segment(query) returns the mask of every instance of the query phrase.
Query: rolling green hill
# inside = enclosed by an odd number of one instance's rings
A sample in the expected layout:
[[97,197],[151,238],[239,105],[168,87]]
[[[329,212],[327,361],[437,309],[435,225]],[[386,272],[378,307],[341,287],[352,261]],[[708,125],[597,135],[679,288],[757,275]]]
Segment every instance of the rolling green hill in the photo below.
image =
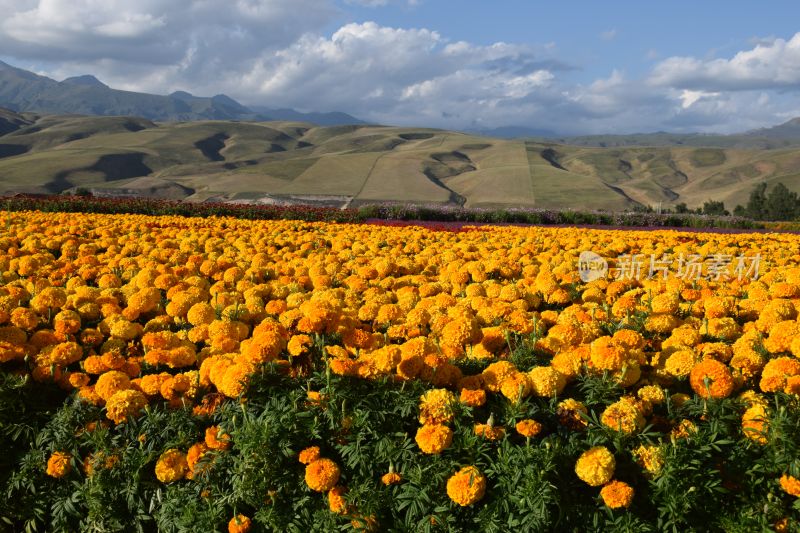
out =
[[57,193],[84,187],[99,195],[137,195],[194,201],[214,200],[277,203],[307,202],[341,206],[385,201],[451,204],[472,207],[518,206],[625,209],[638,204],[668,206],[682,201],[695,207],[710,199],[722,200],[730,208],[745,201],[756,182],[781,183],[800,192],[800,148],[784,148],[771,150],[677,146],[603,148],[517,140],[506,140],[441,130],[360,125],[322,127],[300,122],[259,122],[203,121],[164,124],[133,117],[55,116],[0,110],[0,193],[21,192]]

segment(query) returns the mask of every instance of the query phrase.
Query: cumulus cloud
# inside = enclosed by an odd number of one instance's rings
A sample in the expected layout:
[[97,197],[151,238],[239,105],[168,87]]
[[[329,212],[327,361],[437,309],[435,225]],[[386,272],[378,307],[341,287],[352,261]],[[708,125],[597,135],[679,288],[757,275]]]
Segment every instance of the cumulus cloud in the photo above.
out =
[[682,89],[708,91],[733,91],[793,88],[800,88],[800,32],[788,40],[777,38],[759,40],[753,48],[739,52],[729,59],[717,59],[703,60],[692,57],[671,57],[661,62],[655,67],[649,80],[652,85],[673,87]]
[[438,33],[425,29],[386,28],[373,22],[346,24],[329,37],[307,35],[289,48],[262,58],[240,82],[254,98],[260,97],[278,105],[296,105],[300,102],[310,102],[324,109],[344,109],[371,120],[461,127],[467,125],[481,114],[492,114],[491,110],[523,99],[547,87],[554,78],[553,71],[567,69],[566,65],[539,56],[533,47],[503,43],[481,46],[461,41],[451,42]]
[[92,66],[105,70],[113,79],[118,73],[113,69],[139,71],[149,68],[171,67],[175,70],[200,71],[212,76],[213,69],[229,65],[236,68],[244,62],[269,50],[276,50],[290,45],[305,33],[318,30],[331,21],[336,12],[328,0],[232,0],[224,3],[206,0],[0,0],[0,9],[5,15],[0,21],[0,40],[3,54],[24,60],[56,62],[69,68],[70,64]]

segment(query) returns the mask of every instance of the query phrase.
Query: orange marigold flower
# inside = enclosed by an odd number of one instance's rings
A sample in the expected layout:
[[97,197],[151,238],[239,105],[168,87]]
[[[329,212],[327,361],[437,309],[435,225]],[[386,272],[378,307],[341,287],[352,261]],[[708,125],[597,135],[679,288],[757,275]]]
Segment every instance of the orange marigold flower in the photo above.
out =
[[67,475],[72,470],[71,461],[72,455],[65,452],[57,451],[52,454],[48,460],[46,471],[47,475],[56,478],[61,478]]
[[505,429],[501,426],[495,426],[492,424],[486,424],[478,423],[474,425],[474,431],[475,435],[480,436],[488,440],[493,441],[501,439],[505,434]]
[[344,496],[346,488],[340,485],[332,487],[328,492],[328,497],[329,509],[332,513],[339,514],[346,514],[348,509],[347,501]]
[[252,523],[250,518],[242,514],[238,514],[231,519],[228,524],[228,533],[247,533],[251,528]]
[[123,372],[113,370],[104,373],[99,377],[95,385],[95,392],[102,398],[107,401],[113,395],[120,391],[130,389],[131,387],[130,378]]
[[472,407],[480,407],[486,403],[486,392],[481,389],[472,389],[462,388],[460,394],[460,402]]
[[695,393],[704,398],[714,398],[718,399],[727,397],[732,393],[734,386],[733,378],[727,366],[720,362],[713,359],[705,359],[694,366],[690,374],[690,384]]
[[307,465],[320,458],[321,457],[320,448],[319,446],[312,446],[306,448],[299,453],[298,458],[299,462],[303,464]]
[[186,475],[186,479],[194,479],[199,474],[206,470],[206,468],[198,468],[198,464],[208,451],[209,449],[207,445],[203,442],[199,442],[192,445],[187,452],[187,463],[188,469]]
[[465,466],[449,478],[447,482],[447,493],[451,500],[461,506],[467,506],[475,504],[483,498],[486,490],[487,481],[485,476],[474,466]]
[[305,480],[308,486],[313,490],[319,492],[326,492],[333,488],[339,480],[340,474],[340,470],[337,464],[332,460],[325,458],[321,458],[312,462],[306,466],[305,475]]
[[534,437],[540,433],[542,429],[542,424],[532,419],[525,419],[518,422],[515,426],[517,432],[524,437],[529,438]]
[[800,480],[788,474],[783,474],[779,481],[781,487],[786,493],[796,497],[800,497]]
[[633,488],[625,482],[614,480],[607,484],[601,489],[600,494],[606,506],[612,509],[627,508],[632,502],[634,494]]
[[763,392],[773,392],[781,390],[787,385],[787,378],[800,375],[800,361],[794,358],[785,356],[772,359],[767,362],[762,371],[761,378],[759,385]]
[[453,431],[447,426],[440,424],[425,424],[419,428],[416,434],[415,439],[421,451],[428,454],[438,454],[449,447],[452,443],[453,435]]
[[205,443],[210,449],[217,450],[226,450],[231,447],[232,443],[230,435],[223,430],[218,426],[211,426],[205,430]]
[[399,484],[402,480],[401,474],[391,471],[381,476],[381,480],[383,484],[388,486],[390,485]]

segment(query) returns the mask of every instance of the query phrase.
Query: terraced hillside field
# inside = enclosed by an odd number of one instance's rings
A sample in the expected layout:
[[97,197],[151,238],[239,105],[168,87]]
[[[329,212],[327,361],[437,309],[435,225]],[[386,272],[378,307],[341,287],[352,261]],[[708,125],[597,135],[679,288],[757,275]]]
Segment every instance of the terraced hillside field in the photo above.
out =
[[162,124],[131,117],[44,116],[0,111],[0,192],[64,192],[83,186],[97,194],[134,195],[195,201],[216,200],[271,202],[310,202],[345,205],[390,201],[450,204],[472,207],[519,206],[625,209],[640,204],[668,206],[682,201],[694,207],[710,199],[721,200],[730,208],[745,201],[756,182],[781,183],[800,191],[800,148],[766,150],[683,147],[634,147],[602,148],[489,138],[442,130],[361,125],[325,127],[293,122],[244,122],[214,121]]

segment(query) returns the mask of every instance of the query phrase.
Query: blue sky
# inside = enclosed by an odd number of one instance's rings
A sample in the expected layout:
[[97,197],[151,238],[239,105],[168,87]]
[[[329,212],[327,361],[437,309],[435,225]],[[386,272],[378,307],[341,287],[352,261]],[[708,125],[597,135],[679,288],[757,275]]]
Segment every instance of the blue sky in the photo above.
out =
[[341,3],[344,13],[337,23],[375,21],[384,26],[432,29],[452,40],[461,40],[486,45],[499,41],[540,45],[555,45],[558,56],[579,68],[576,78],[585,81],[604,76],[614,69],[621,69],[632,75],[642,75],[661,58],[672,56],[712,57],[730,55],[748,47],[754,39],[773,37],[790,37],[800,30],[800,2],[780,1],[769,2],[770,9],[759,7],[755,2],[706,0],[700,1],[673,0],[669,2],[617,1],[539,1],[509,0],[496,2],[468,0],[463,2],[423,0],[418,3],[391,2],[379,7],[367,7],[352,3]]
[[569,1],[317,0],[77,0],[0,0],[0,59],[57,79],[89,72],[115,88],[161,93],[184,90],[200,95],[226,93],[244,103],[322,111],[344,111],[373,122],[464,129],[523,126],[565,134],[676,131],[734,132],[778,124],[800,114],[800,3],[778,0],[767,3],[706,1],[694,2]]

